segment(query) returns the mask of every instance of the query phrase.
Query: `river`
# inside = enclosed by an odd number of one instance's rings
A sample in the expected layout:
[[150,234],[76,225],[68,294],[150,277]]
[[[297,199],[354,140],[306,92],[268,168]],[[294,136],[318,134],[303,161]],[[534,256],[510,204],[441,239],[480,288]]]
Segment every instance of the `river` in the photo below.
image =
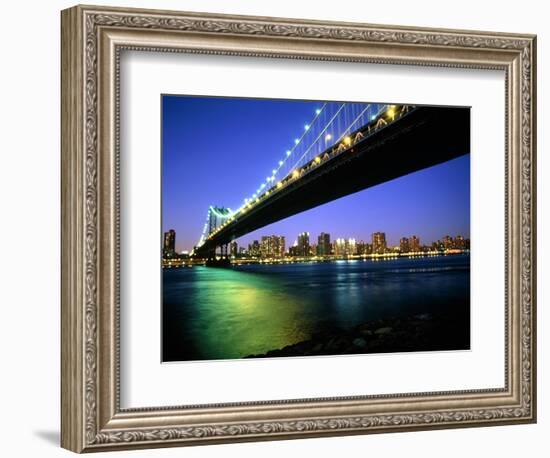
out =
[[344,330],[371,320],[403,317],[436,312],[469,315],[470,299],[470,256],[460,255],[374,260],[361,260],[271,265],[257,264],[228,268],[195,267],[163,270],[163,361],[211,360],[240,358],[253,354],[260,354],[311,338],[314,333],[335,330]]

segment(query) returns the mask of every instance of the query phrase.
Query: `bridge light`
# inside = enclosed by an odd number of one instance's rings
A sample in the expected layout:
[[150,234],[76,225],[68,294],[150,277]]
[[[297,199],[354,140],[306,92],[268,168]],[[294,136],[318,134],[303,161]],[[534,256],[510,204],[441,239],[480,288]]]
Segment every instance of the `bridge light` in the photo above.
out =
[[291,151],[289,150],[287,150],[286,153],[287,156],[290,156],[291,155]]
[[277,188],[281,188],[282,187],[282,183],[280,180],[277,184]]
[[387,112],[387,113],[393,120],[395,113],[395,111],[392,105],[392,109],[391,107]]
[[314,162],[317,164],[319,164],[321,161],[320,157],[318,155],[316,158],[315,156]]
[[332,139],[332,136],[329,132],[327,135],[326,133],[325,140],[326,141],[328,141]]
[[304,128],[306,131],[309,130],[310,126],[309,124],[306,124],[305,123]]
[[261,183],[263,184],[259,187],[262,189],[265,188],[265,183]]
[[292,178],[298,178],[299,176],[299,172],[298,170],[294,170],[292,174]]
[[282,166],[283,165],[283,161],[281,159],[279,162],[279,166]]
[[346,145],[350,145],[351,143],[351,138],[348,136],[344,138],[344,142]]
[[273,168],[272,173],[274,176],[277,172],[277,170],[275,169],[274,170]]
[[376,119],[376,115],[372,115],[370,119],[372,120],[370,121],[372,121]]
[[316,109],[315,112],[318,116],[320,114],[322,110],[320,109]]
[[300,141],[297,137],[294,141],[296,145],[300,142]]

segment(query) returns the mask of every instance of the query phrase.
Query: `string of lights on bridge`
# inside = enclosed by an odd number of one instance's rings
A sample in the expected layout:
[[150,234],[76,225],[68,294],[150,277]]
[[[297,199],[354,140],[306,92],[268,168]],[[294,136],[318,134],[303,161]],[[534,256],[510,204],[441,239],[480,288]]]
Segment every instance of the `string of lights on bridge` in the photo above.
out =
[[[244,214],[264,198],[286,186],[290,182],[301,176],[301,168],[308,163],[318,165],[326,158],[324,153],[331,148],[337,147],[341,150],[345,150],[358,140],[351,135],[367,124],[374,124],[373,132],[379,127],[385,123],[384,116],[393,120],[396,114],[396,105],[334,102],[326,102],[317,108],[311,121],[304,124],[301,134],[294,139],[293,143],[284,153],[280,159],[254,192],[243,200],[241,205],[234,211],[228,208],[209,207],[200,239],[197,245],[199,247],[241,215]],[[214,228],[209,227],[212,215],[221,220],[221,224]],[[408,105],[401,108],[408,110]]]

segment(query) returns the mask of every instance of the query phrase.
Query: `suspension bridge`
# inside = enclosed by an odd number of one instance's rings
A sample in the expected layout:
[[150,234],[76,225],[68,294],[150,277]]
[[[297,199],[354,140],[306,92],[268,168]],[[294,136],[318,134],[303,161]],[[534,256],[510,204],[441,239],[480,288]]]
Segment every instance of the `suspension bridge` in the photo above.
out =
[[470,152],[470,108],[327,102],[317,109],[312,119],[296,137],[265,177],[259,181],[258,187],[242,198],[240,206],[234,209],[217,205],[210,205],[200,239],[192,252],[192,256],[213,260],[217,256],[228,260],[228,244],[239,237],[267,225],[339,198],[416,171],[442,163]]

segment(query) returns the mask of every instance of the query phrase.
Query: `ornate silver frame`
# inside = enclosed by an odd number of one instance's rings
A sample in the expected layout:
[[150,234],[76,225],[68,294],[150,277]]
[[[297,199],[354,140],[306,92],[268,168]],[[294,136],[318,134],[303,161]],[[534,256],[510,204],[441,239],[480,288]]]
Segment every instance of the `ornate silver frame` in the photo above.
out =
[[[62,11],[62,401],[61,446],[76,452],[307,437],[535,422],[536,414],[535,258],[536,254],[535,185],[535,88],[536,36],[526,35],[235,16],[87,6],[78,6]],[[506,77],[506,234],[506,385],[503,389],[274,401],[220,405],[159,407],[155,409],[121,409],[119,404],[118,303],[118,119],[119,56],[122,49],[358,62],[504,70]]]

